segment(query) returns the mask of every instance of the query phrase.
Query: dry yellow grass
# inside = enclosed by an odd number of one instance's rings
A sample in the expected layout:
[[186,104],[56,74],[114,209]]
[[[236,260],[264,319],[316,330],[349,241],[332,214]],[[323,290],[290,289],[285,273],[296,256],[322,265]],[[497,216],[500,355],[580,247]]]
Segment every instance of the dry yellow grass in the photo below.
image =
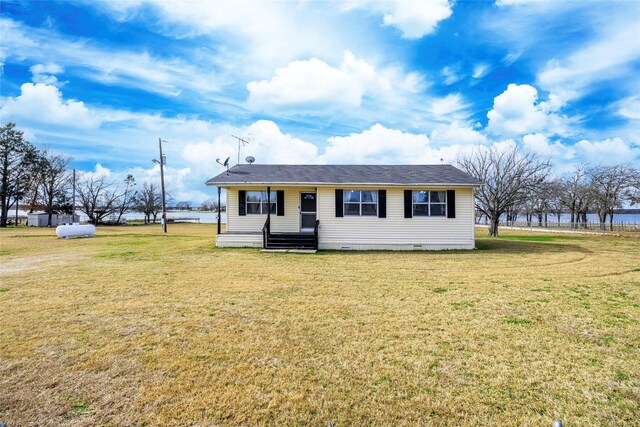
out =
[[159,226],[100,228],[95,239],[59,240],[47,229],[0,230],[0,423],[11,425],[326,425],[329,420],[336,425],[548,425],[560,418],[569,426],[637,424],[640,416],[640,239],[552,235],[508,231],[499,239],[479,238],[477,252],[375,253],[321,252],[315,255],[261,253],[251,249],[215,249],[215,225],[170,225],[168,237],[161,235]]

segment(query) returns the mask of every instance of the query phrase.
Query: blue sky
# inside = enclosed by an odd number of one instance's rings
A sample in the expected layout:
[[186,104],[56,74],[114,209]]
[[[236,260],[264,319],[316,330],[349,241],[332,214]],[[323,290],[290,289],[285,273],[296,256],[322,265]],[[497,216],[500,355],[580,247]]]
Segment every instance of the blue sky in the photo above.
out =
[[158,179],[159,171],[149,160],[157,156],[157,138],[167,139],[168,185],[177,200],[203,201],[214,194],[202,182],[221,171],[215,158],[237,157],[237,142],[231,135],[241,135],[252,142],[242,149],[242,158],[251,154],[261,163],[453,163],[457,157],[481,146],[518,144],[525,149],[553,159],[558,175],[578,162],[640,165],[640,1],[539,1],[517,0],[481,1],[261,1],[208,2],[130,1],[2,1],[0,57],[2,64],[0,104],[1,122],[15,121],[33,144],[72,156],[75,168],[120,179],[130,172],[140,181]]

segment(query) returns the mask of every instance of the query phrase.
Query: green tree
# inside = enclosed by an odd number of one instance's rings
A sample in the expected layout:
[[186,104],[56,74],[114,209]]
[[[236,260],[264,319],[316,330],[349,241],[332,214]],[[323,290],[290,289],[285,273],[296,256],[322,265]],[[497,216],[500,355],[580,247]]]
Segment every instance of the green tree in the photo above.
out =
[[29,165],[36,156],[37,150],[27,141],[24,138],[23,132],[16,129],[15,123],[10,122],[0,128],[0,227],[7,227],[8,212],[16,201],[23,193],[22,186],[19,179],[24,175],[29,168]]

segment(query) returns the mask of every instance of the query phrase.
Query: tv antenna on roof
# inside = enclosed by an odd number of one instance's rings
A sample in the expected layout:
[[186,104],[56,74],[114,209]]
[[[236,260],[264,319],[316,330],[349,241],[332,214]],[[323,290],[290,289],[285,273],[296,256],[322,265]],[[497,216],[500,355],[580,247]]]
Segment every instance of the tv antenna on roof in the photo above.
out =
[[238,149],[237,160],[237,164],[240,164],[240,157],[241,147],[246,145],[250,143],[249,141],[243,138],[234,135],[230,135],[233,137],[237,139],[238,141]]

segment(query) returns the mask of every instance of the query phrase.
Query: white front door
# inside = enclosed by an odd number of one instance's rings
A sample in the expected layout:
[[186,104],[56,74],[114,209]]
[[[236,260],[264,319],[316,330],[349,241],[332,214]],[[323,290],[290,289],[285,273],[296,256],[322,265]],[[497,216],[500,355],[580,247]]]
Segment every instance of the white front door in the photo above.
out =
[[315,227],[317,203],[316,202],[316,192],[300,192],[300,232],[313,232]]

